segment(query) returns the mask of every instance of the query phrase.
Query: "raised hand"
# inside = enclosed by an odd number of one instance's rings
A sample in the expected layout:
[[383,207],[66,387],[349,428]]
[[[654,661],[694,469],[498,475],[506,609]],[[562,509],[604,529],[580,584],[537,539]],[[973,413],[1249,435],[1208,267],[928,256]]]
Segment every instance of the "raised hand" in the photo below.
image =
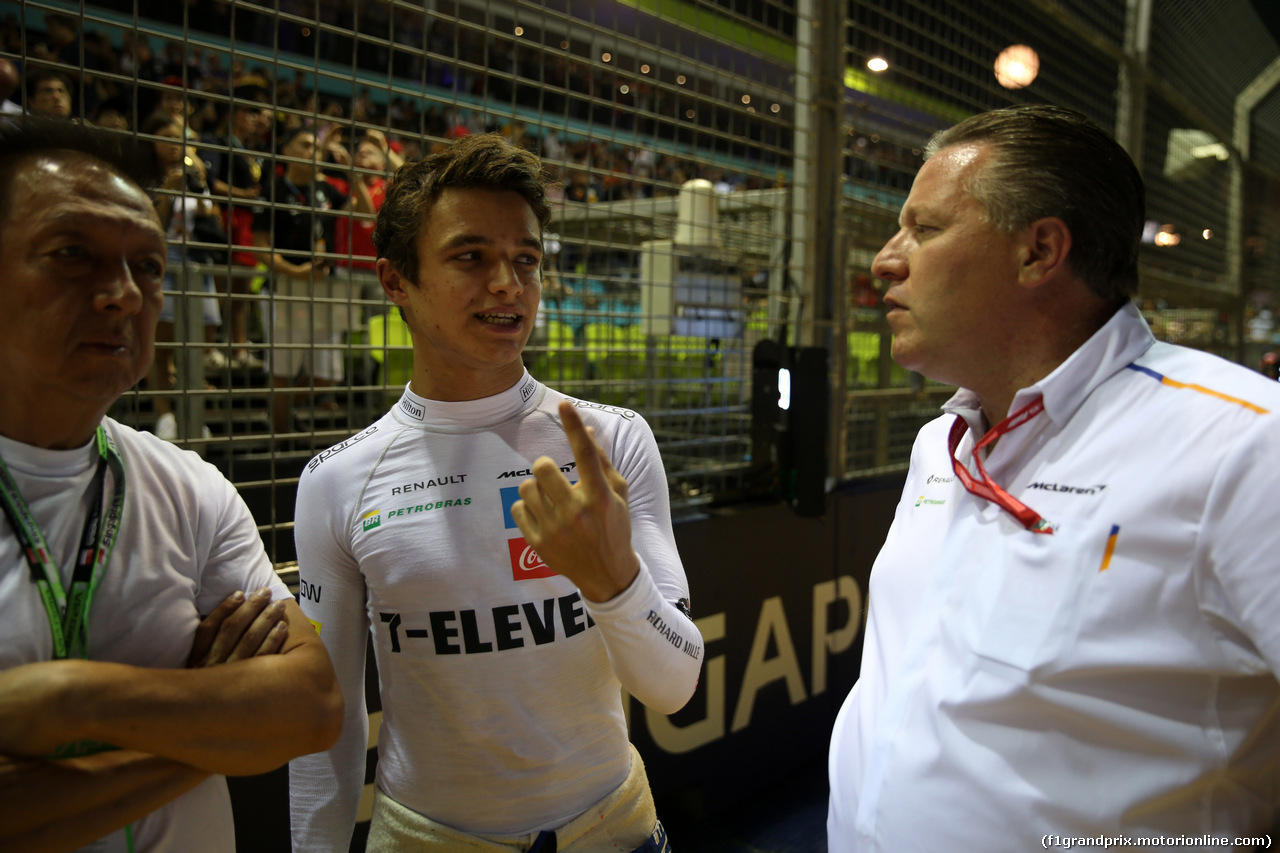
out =
[[551,457],[540,457],[532,464],[533,478],[523,481],[518,489],[521,499],[512,506],[512,515],[527,541],[549,568],[573,581],[588,601],[607,601],[630,586],[639,571],[639,560],[632,547],[626,480],[620,475],[570,402],[562,401],[558,410],[577,463],[579,482],[571,484]]

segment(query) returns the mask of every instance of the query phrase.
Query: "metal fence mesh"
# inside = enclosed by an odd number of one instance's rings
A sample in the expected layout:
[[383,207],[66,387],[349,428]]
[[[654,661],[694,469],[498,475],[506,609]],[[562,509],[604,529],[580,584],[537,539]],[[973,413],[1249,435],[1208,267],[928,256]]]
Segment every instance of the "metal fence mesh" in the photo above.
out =
[[[117,405],[114,416],[144,429],[163,429],[222,468],[247,498],[276,561],[292,560],[293,490],[306,459],[375,420],[393,401],[412,369],[407,331],[382,297],[363,238],[373,217],[272,194],[270,186],[294,161],[282,146],[298,128],[314,132],[337,200],[387,173],[382,163],[355,162],[364,142],[410,159],[463,134],[494,130],[538,152],[559,182],[540,319],[525,360],[534,375],[567,393],[640,411],[654,426],[669,471],[674,505],[682,511],[760,491],[762,466],[752,427],[752,348],[765,338],[833,347],[831,474],[836,479],[884,473],[906,465],[913,436],[950,392],[892,365],[872,258],[891,234],[930,134],[976,111],[1025,101],[1051,101],[1082,110],[1134,146],[1149,188],[1150,243],[1144,246],[1141,303],[1158,335],[1253,363],[1277,342],[1271,324],[1280,252],[1273,237],[1280,183],[1280,96],[1265,96],[1247,122],[1252,148],[1244,159],[1234,139],[1235,98],[1274,63],[1278,48],[1249,3],[1153,0],[1145,27],[1136,1],[1038,0],[1016,6],[980,0],[851,0],[838,9],[843,28],[838,60],[825,64],[814,48],[831,8],[811,0],[696,0],[622,3],[339,0],[185,3],[102,0],[94,3],[26,2],[3,7],[3,56],[20,67],[27,81],[56,70],[71,91],[73,116],[136,134],[157,147],[173,143],[143,127],[158,110],[182,120],[187,166],[203,173],[229,239],[219,244],[193,233],[173,233],[172,319],[157,372]],[[328,273],[288,275],[265,269],[289,215],[314,219],[325,239],[303,254]],[[1036,50],[1039,76],[1025,89],[1004,88],[992,70],[1000,51],[1020,43]],[[838,215],[826,219],[813,207],[826,173],[838,176]],[[813,118],[825,108],[839,112],[834,131]],[[207,287],[220,303],[215,323],[204,312]],[[827,242],[836,246],[834,269],[818,258]],[[706,191],[680,193],[695,178]]]

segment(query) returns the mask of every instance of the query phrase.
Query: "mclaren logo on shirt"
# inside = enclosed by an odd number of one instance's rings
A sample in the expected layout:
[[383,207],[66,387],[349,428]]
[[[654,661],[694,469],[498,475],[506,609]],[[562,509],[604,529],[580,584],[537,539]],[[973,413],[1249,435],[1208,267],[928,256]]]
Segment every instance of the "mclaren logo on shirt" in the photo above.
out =
[[[496,479],[525,478],[532,477],[533,473],[530,466],[529,468],[506,471],[498,474]],[[572,462],[560,466],[560,471],[567,474],[573,471],[576,467],[576,462]]]
[[1030,490],[1038,490],[1070,494],[1083,495],[1096,495],[1107,487],[1104,485],[1096,485],[1084,487],[1073,486],[1042,482],[1035,482],[1026,487]]

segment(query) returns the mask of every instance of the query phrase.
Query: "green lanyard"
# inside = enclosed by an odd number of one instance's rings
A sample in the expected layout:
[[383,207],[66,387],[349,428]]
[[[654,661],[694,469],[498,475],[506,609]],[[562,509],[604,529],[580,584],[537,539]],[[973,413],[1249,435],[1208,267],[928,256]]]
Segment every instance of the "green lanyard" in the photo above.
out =
[[[53,639],[55,659],[88,658],[87,626],[89,606],[107,565],[118,535],[125,493],[125,481],[123,464],[113,440],[103,427],[96,429],[96,448],[99,458],[91,489],[94,496],[84,525],[69,594],[64,591],[57,566],[53,564],[47,544],[7,467],[0,458],[0,503],[22,547],[50,623]],[[112,495],[105,519],[103,514],[105,474],[109,466],[113,482]]]

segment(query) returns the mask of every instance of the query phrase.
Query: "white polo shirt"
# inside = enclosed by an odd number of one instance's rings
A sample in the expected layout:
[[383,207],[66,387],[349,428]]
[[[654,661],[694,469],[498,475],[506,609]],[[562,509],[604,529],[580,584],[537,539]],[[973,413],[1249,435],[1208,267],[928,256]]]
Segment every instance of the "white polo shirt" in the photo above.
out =
[[[835,722],[830,757],[829,850],[842,851],[1019,851],[1041,849],[1052,837],[1200,838],[1190,849],[1230,849],[1235,836],[1259,834],[1271,825],[1280,796],[1280,521],[1280,384],[1208,354],[1157,342],[1136,308],[1129,303],[1051,375],[1015,396],[1011,412],[1042,394],[1046,411],[999,441],[984,463],[990,477],[1054,525],[1053,535],[1031,534],[1004,510],[963,490],[952,469],[947,436],[957,413],[971,425],[956,454],[973,470],[971,450],[984,427],[975,394],[961,390],[918,435],[902,500],[871,575],[868,618],[861,674]],[[1232,837],[1224,847],[1202,836]]]

